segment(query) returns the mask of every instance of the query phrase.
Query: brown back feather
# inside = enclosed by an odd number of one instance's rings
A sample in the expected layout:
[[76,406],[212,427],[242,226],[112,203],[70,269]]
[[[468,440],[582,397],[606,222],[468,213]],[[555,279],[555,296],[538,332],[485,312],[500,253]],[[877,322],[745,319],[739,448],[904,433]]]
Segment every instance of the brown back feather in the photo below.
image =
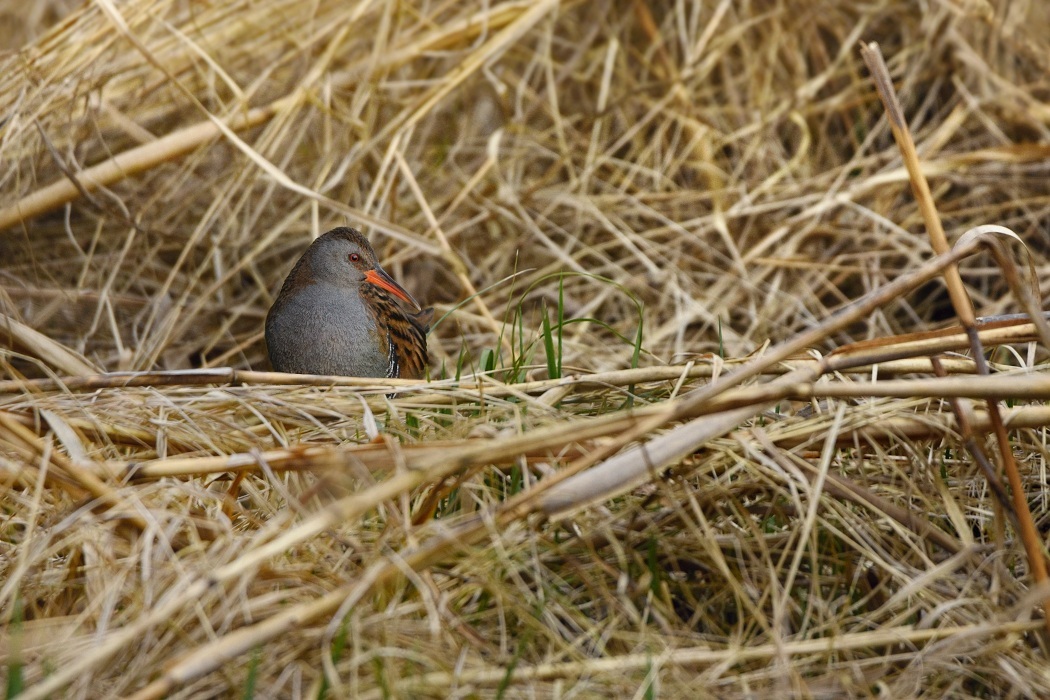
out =
[[427,343],[426,336],[429,331],[434,312],[432,307],[416,313],[406,312],[403,308],[390,294],[372,285],[365,284],[362,288],[362,296],[369,302],[368,307],[375,311],[377,331],[388,339],[391,345],[391,377],[421,379],[428,364]]

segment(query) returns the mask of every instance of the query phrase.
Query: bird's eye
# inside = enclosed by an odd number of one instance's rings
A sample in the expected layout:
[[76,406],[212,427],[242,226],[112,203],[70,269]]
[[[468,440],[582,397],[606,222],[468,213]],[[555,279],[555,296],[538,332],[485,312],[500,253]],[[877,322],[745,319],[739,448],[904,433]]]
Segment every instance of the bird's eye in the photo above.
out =
[[357,263],[360,259],[360,255],[357,253],[351,253],[349,256],[349,261]]

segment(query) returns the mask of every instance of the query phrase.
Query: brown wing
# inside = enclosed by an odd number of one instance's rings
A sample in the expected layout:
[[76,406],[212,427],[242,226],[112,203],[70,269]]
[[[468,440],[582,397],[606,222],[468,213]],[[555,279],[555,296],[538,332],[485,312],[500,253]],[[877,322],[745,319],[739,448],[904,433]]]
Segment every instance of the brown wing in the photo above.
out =
[[426,338],[434,312],[432,307],[414,314],[402,312],[397,319],[397,323],[391,323],[389,334],[397,354],[398,376],[402,378],[422,379],[428,363],[427,342]]
[[434,310],[429,308],[417,313],[408,313],[389,294],[370,285],[364,285],[361,291],[375,312],[378,332],[388,339],[389,363],[387,377],[417,379],[422,377],[428,362],[426,334],[429,330]]

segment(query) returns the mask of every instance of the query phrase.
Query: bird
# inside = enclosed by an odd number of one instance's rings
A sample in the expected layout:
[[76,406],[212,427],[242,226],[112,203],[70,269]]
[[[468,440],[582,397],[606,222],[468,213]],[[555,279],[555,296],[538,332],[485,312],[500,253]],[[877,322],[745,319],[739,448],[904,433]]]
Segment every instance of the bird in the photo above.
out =
[[372,246],[357,229],[338,227],[317,238],[294,265],[266,317],[265,339],[272,366],[278,372],[378,378],[422,378],[428,363],[426,338],[433,318],[434,308],[422,309],[415,299],[380,266]]

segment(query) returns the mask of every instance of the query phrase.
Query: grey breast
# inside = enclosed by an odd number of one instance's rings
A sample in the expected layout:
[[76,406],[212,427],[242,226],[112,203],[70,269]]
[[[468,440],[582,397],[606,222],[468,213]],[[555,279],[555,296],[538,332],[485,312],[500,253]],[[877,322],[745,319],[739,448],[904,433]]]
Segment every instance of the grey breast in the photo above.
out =
[[383,378],[388,375],[390,360],[384,344],[377,341],[375,318],[356,291],[323,284],[312,284],[286,299],[267,321],[265,335],[273,369],[283,372]]

